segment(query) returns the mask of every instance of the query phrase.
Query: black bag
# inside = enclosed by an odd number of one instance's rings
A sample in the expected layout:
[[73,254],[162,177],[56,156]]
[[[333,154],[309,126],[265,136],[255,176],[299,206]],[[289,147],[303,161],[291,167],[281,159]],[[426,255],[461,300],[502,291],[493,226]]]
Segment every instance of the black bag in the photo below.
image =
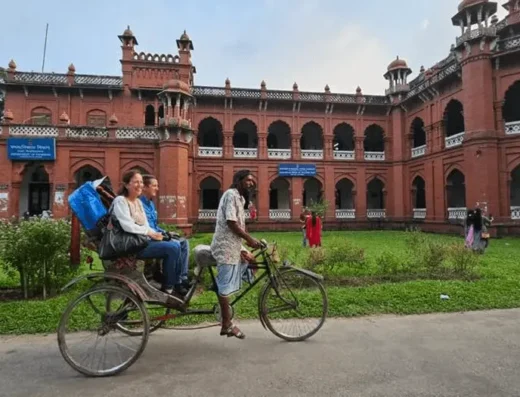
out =
[[145,248],[149,242],[147,236],[143,235],[135,234],[124,231],[116,217],[112,214],[110,214],[108,225],[104,229],[102,238],[98,250],[99,257],[103,260],[113,260],[122,257],[136,254]]

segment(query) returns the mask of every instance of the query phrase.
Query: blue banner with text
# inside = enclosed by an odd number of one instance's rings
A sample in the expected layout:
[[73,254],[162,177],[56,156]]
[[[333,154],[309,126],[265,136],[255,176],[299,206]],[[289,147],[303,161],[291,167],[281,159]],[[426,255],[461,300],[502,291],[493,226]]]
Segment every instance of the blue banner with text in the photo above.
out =
[[315,164],[279,164],[279,176],[284,177],[311,177],[316,176],[317,173]]
[[7,154],[9,160],[43,160],[52,161],[56,159],[56,138],[8,138],[7,143]]

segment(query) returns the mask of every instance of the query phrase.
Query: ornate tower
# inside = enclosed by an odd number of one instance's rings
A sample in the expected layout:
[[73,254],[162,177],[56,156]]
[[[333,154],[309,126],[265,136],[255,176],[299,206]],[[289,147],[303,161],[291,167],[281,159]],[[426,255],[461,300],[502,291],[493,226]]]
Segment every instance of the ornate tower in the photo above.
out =
[[[191,127],[190,107],[193,103],[193,98],[191,90],[191,85],[193,81],[193,68],[182,67],[174,72],[174,78],[166,82],[158,96],[164,108],[164,118],[160,119],[159,125],[163,138],[159,144],[159,180],[160,186],[159,205],[159,217],[161,222],[175,224],[186,233],[191,233],[192,225],[188,223],[190,186],[189,181],[189,146],[193,137],[193,131]],[[180,62],[181,65],[191,65],[190,51],[194,47],[185,32],[178,41]]]
[[129,86],[131,83],[132,71],[132,67],[131,62],[133,59],[135,45],[139,45],[136,38],[133,33],[130,29],[130,25],[124,30],[123,34],[118,36],[122,44],[121,46],[122,52],[122,57],[121,61],[122,65],[123,81],[123,85]]
[[496,25],[491,23],[491,17],[497,12],[497,4],[488,0],[464,0],[459,5],[457,14],[452,18],[453,24],[461,28],[461,36],[457,37],[454,50],[462,69],[462,100],[464,108],[465,131],[464,138],[464,155],[466,198],[466,207],[472,207],[479,206],[484,207],[495,216],[499,215],[499,185],[496,171],[499,167],[497,134],[495,126],[493,103],[494,94],[493,81],[492,54],[497,42]]
[[[390,63],[384,76],[389,82],[389,87],[385,92],[393,106],[391,113],[391,119],[392,125],[391,132],[391,136],[385,136],[385,155],[388,160],[407,158],[407,141],[406,136],[401,133],[405,130],[405,111],[400,103],[409,91],[409,86],[407,80],[412,71],[408,66],[405,60],[397,58]],[[404,178],[404,166],[400,163],[392,167],[391,182],[393,188],[394,195],[388,199],[388,208],[393,207],[394,216],[397,218],[404,218],[409,211],[406,207],[406,202],[401,198],[410,196],[405,193],[407,184]]]

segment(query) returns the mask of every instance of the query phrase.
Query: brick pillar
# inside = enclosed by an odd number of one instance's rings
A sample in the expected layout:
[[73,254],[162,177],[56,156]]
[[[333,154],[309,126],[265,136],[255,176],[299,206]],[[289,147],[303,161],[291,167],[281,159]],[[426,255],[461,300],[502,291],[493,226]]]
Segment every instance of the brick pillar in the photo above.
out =
[[62,218],[67,217],[69,213],[68,199],[70,176],[70,164],[69,149],[61,149],[60,154],[56,159],[53,169],[53,174],[54,178],[52,182],[53,184],[53,190],[51,193],[50,199],[52,203],[52,213],[55,218]]
[[333,159],[333,136],[325,136],[324,139],[324,159],[327,161],[332,161]]
[[[363,161],[364,159],[364,136],[356,136],[355,139],[355,159],[358,161]],[[360,191],[358,188],[358,192]]]
[[160,142],[159,147],[159,154],[161,162],[164,166],[159,170],[159,184],[161,188],[159,195],[158,204],[159,222],[171,223],[176,225],[187,234],[191,234],[192,225],[188,223],[189,209],[189,195],[188,154],[189,144],[180,140],[177,140],[175,132],[170,132],[170,140]]
[[223,155],[224,158],[228,159],[233,158],[234,149],[233,146],[233,131],[225,131],[224,134]]
[[325,220],[331,222],[335,221],[335,192],[336,190],[334,176],[334,165],[328,165],[324,167],[325,185],[325,198],[328,202],[327,212],[325,215]]
[[426,219],[429,221],[433,221],[435,212],[435,190],[434,181],[433,162],[430,160],[425,163],[424,168],[425,181],[426,215]]
[[268,158],[267,153],[267,133],[259,133],[258,136],[258,159],[266,159]]
[[259,188],[257,192],[257,198],[258,202],[256,203],[258,212],[258,218],[259,222],[267,222],[269,219],[269,193],[270,187],[268,181],[268,170],[267,165],[260,165],[258,168],[258,184]]
[[293,177],[291,183],[292,195],[291,210],[292,216],[292,220],[299,223],[299,218],[302,211],[303,205],[303,178]]
[[301,134],[299,133],[291,133],[291,159],[293,160],[297,160],[301,159],[301,155],[300,142]]
[[20,198],[21,182],[17,181],[11,183],[10,189],[8,197],[8,210],[9,216],[15,216],[17,219],[20,215]]
[[367,204],[366,197],[367,199],[366,189],[367,191],[366,176],[366,171],[364,167],[360,167],[357,172],[356,179],[356,194],[355,198],[356,218],[358,220],[366,220]]

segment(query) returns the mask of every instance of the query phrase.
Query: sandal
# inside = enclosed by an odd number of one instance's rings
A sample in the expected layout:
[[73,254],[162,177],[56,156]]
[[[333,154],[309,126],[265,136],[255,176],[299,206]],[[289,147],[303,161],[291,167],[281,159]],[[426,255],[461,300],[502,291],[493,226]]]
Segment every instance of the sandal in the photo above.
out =
[[236,326],[232,324],[226,329],[222,329],[220,333],[221,336],[234,337],[238,338],[239,339],[245,339],[245,334]]

